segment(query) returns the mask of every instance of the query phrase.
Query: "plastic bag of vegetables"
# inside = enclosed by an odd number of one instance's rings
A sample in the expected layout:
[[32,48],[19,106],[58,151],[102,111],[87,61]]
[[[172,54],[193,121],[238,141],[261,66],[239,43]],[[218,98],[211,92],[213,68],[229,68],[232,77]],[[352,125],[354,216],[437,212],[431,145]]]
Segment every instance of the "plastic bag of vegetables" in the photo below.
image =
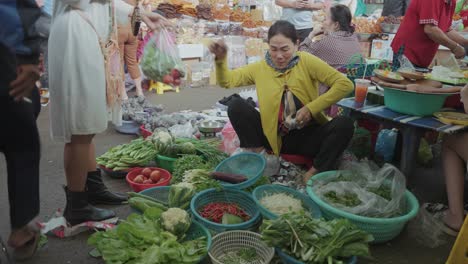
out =
[[184,77],[185,73],[182,61],[179,55],[174,35],[170,33],[167,29],[164,28],[155,33],[146,45],[144,49],[143,57],[141,61],[141,67],[144,74],[149,78],[155,81],[163,82],[163,83],[175,86],[179,86],[183,77]]

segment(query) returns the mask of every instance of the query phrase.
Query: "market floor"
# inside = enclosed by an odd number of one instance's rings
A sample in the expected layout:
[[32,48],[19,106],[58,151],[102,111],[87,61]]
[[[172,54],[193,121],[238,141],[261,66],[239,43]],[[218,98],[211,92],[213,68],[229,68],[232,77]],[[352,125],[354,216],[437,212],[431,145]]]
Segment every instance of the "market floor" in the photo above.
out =
[[[62,186],[65,182],[62,160],[63,156],[63,145],[51,141],[49,135],[49,117],[47,108],[43,108],[38,123],[42,141],[41,177],[40,181],[41,197],[41,212],[39,218],[44,221],[58,209],[64,206],[65,198]],[[444,246],[434,249],[428,249],[416,243],[406,232],[390,243],[371,247],[373,259],[360,261],[362,263],[402,264],[407,263],[445,263],[453,240]],[[34,259],[23,263],[32,264],[43,264],[102,263],[102,261],[94,259],[88,255],[90,248],[86,243],[89,232],[69,239],[61,239],[49,237],[47,245],[39,251]],[[185,89],[178,93],[169,93],[162,95],[153,94],[148,96],[152,103],[163,104],[168,112],[190,109],[195,110],[209,109],[222,97],[237,91],[212,88],[199,89]],[[440,177],[437,177],[437,169],[417,171],[415,179],[417,188],[416,193],[425,200],[443,199],[444,195]],[[3,158],[0,158],[0,212],[4,215],[0,224],[0,235],[5,242],[9,233],[8,202],[6,179],[6,166]],[[125,143],[135,137],[117,134],[113,129],[109,128],[106,132],[97,136],[95,141],[97,153],[101,154],[109,148],[118,144]],[[108,185],[111,189],[124,192],[130,190],[125,181],[105,178]],[[119,216],[124,217],[128,214],[128,205],[114,208]]]

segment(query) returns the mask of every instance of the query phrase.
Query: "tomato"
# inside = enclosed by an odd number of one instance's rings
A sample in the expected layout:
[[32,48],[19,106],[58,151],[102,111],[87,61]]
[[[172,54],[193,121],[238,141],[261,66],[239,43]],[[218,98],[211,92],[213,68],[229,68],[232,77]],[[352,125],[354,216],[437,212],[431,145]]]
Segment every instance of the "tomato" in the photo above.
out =
[[160,172],[157,170],[156,170],[152,172],[150,176],[150,179],[155,183],[157,183],[161,178]]
[[176,69],[172,69],[171,74],[171,76],[175,79],[179,79],[181,76],[180,72]]
[[133,182],[141,184],[142,183],[145,181],[145,177],[142,175],[138,175],[134,178]]
[[142,170],[141,174],[145,176],[146,177],[150,177],[152,170],[150,168],[146,168]]
[[148,179],[149,180],[146,180],[142,183],[145,184],[153,184],[153,182],[152,181]]
[[172,84],[174,82],[174,78],[170,75],[165,75],[163,78],[163,82],[166,84]]

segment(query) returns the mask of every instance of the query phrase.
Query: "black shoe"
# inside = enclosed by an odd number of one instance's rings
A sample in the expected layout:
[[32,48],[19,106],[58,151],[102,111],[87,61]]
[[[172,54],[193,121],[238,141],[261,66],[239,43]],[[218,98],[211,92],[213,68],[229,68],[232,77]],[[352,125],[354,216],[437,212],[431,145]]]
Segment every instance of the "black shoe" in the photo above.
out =
[[84,222],[91,221],[102,221],[116,216],[112,210],[97,208],[93,206],[88,203],[88,192],[73,192],[69,191],[67,187],[65,187],[66,197],[67,201],[65,209],[63,214],[66,220],[73,226]]
[[96,205],[97,204],[115,205],[119,205],[127,202],[128,198],[126,195],[112,192],[110,192],[103,182],[100,169],[92,172],[88,172],[86,186],[88,197],[89,203]]

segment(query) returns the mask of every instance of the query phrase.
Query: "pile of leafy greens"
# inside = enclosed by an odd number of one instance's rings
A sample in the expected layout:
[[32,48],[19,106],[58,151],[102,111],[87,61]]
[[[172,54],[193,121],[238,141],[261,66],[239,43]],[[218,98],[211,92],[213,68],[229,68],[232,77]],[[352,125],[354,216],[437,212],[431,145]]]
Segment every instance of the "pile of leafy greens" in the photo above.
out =
[[287,254],[306,264],[316,264],[320,263],[335,264],[346,263],[343,261],[352,256],[370,256],[368,243],[373,240],[373,236],[363,231],[345,219],[335,219],[330,221],[326,221],[321,219],[315,219],[303,212],[284,214],[275,220],[265,220],[261,227],[261,233],[264,241],[270,246],[278,248]]
[[96,248],[94,251],[94,256],[101,256],[107,264],[157,264],[161,263],[168,264],[185,264],[198,263],[207,253],[207,245],[206,238],[202,237],[192,240],[180,241],[177,236],[164,230],[161,223],[161,211],[157,208],[150,208],[142,215],[136,214],[132,214],[124,221],[115,228],[110,230],[95,233],[89,238],[88,243]]

